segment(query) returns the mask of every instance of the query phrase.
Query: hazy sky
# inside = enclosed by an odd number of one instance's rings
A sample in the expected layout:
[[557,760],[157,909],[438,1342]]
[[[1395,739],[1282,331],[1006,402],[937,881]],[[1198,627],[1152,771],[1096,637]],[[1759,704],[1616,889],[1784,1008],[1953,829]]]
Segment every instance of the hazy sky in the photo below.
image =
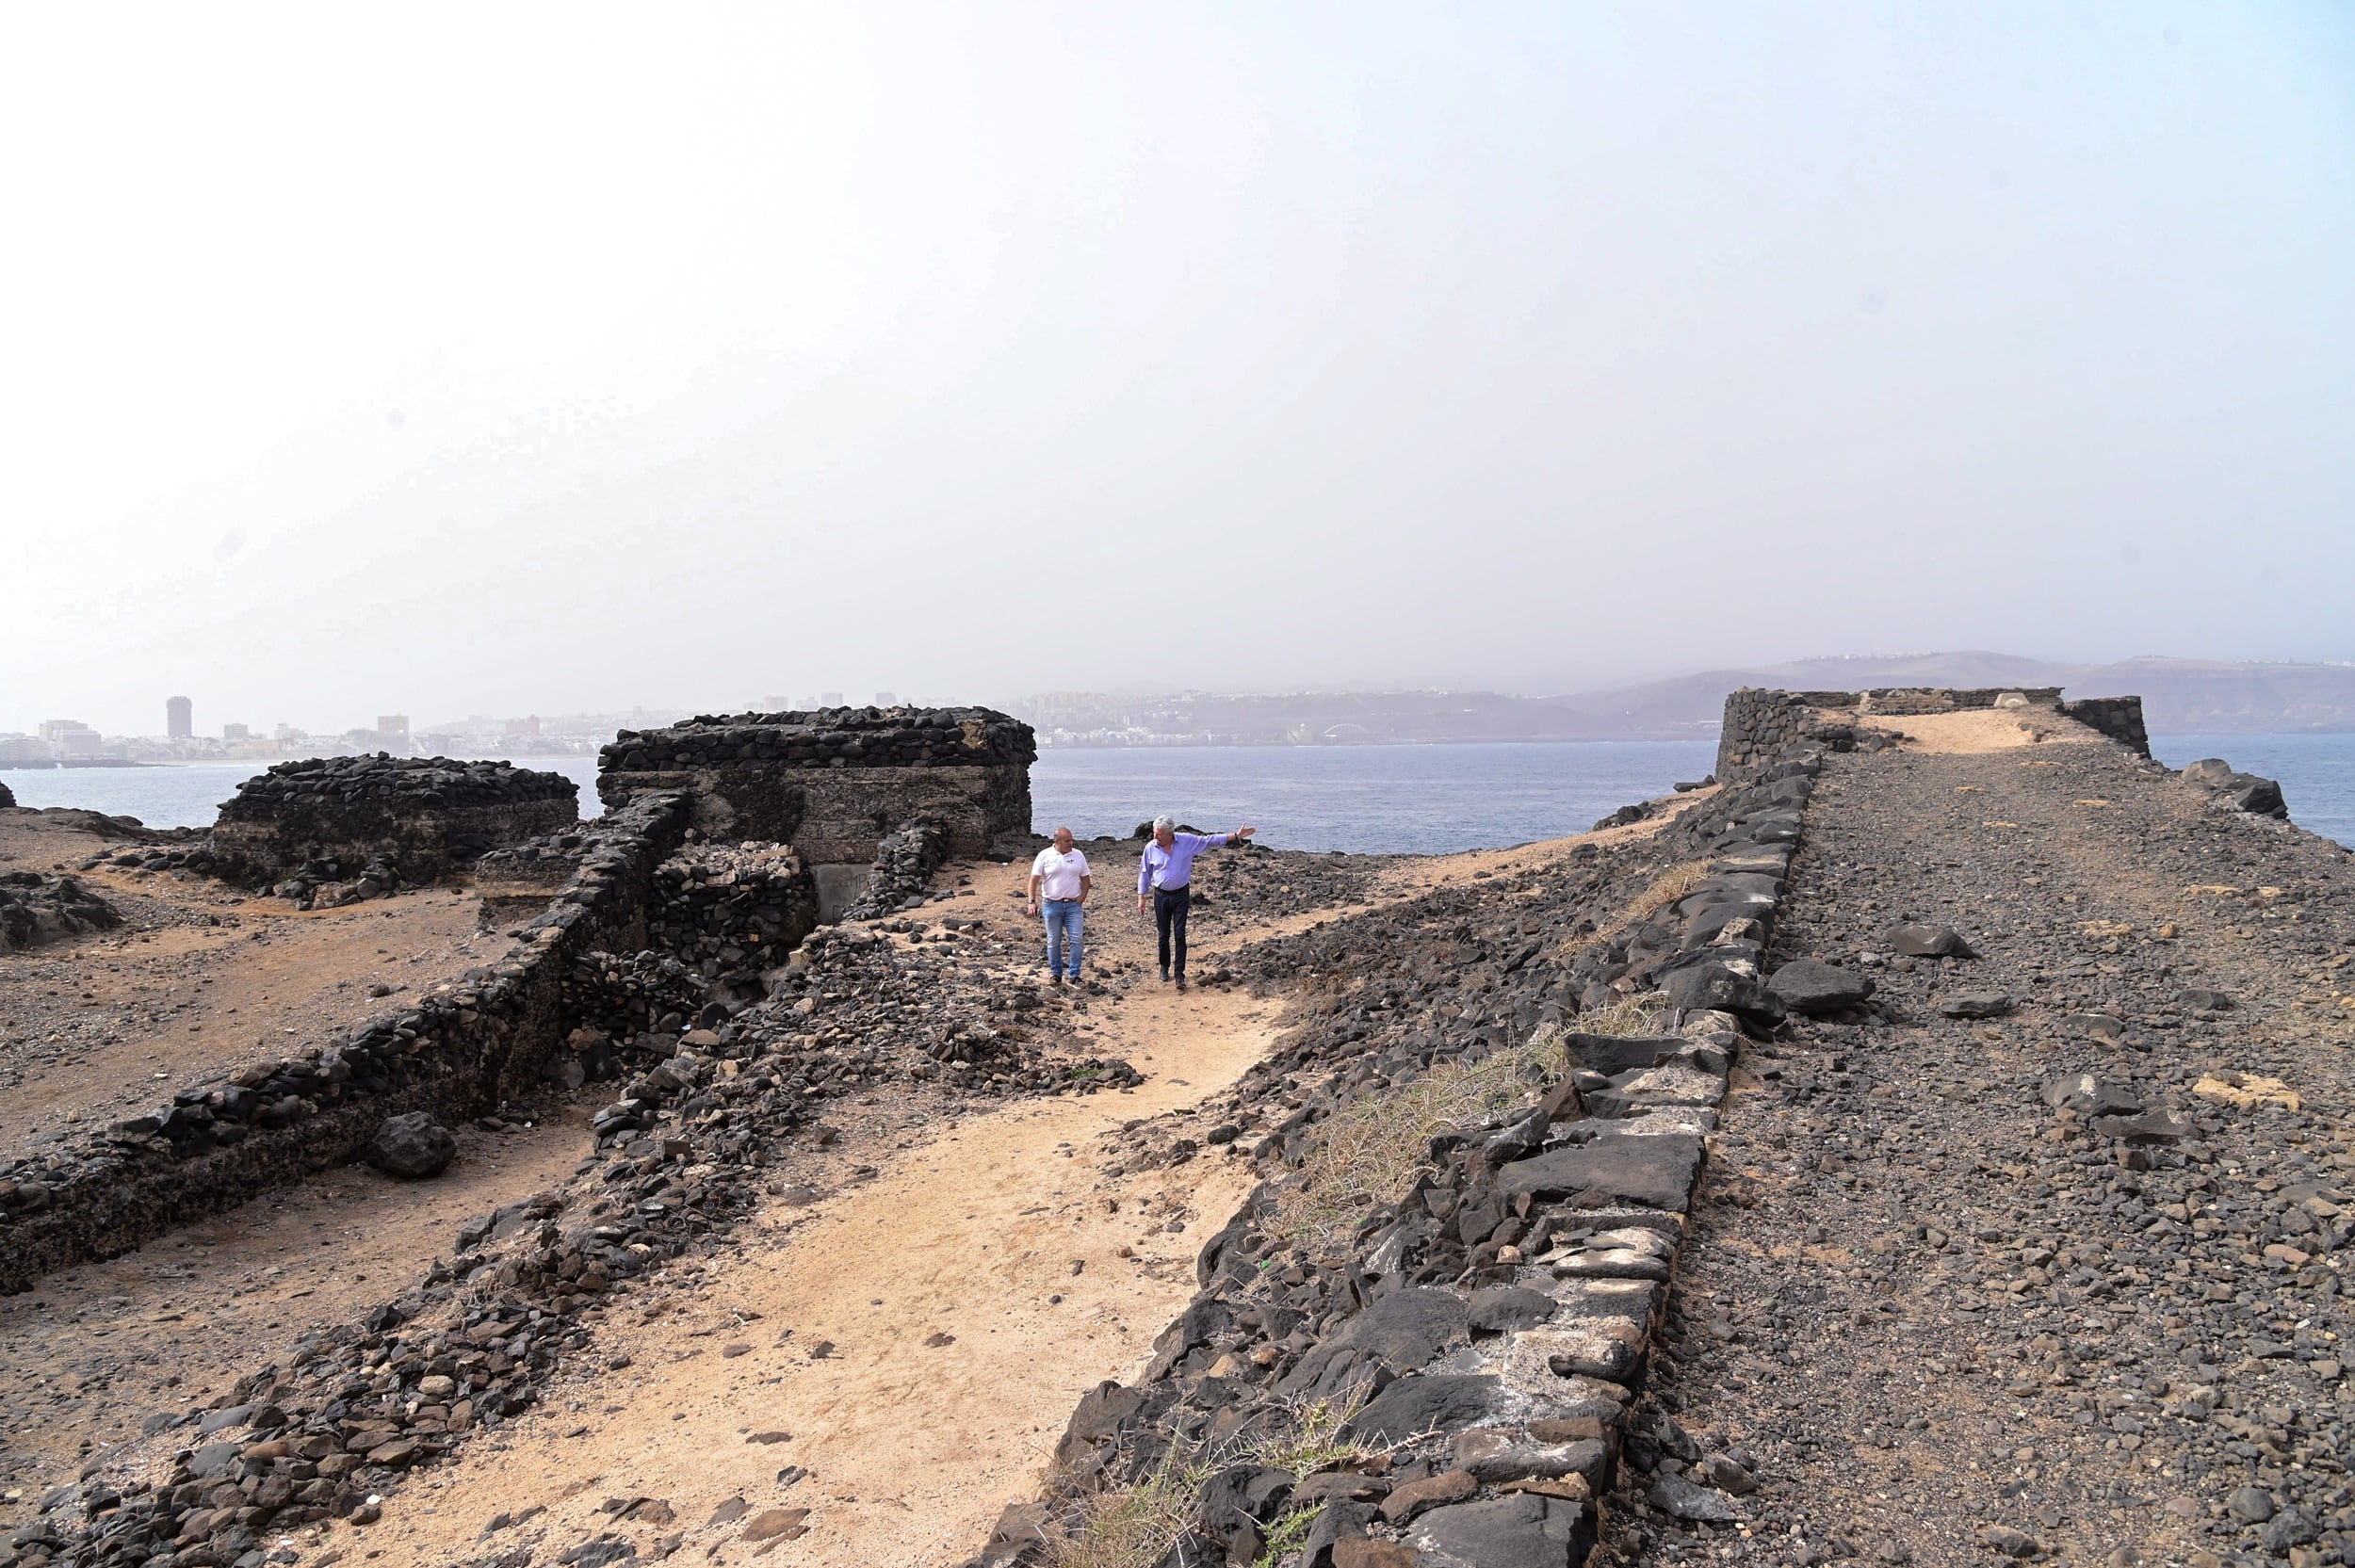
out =
[[663,704],[727,706],[829,688],[957,701],[1149,682],[1266,689],[1449,684],[1550,692],[1734,659],[1976,646],[2054,656],[2355,656],[2355,14],[2340,3],[1861,6],[890,6],[12,7],[0,15],[0,730],[59,716],[153,733],[167,692],[194,696],[200,728]]

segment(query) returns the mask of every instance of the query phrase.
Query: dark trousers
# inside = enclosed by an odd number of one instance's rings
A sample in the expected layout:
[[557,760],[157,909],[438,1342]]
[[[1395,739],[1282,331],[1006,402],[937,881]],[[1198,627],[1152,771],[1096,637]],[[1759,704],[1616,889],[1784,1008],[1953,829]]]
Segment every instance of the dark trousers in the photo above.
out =
[[1185,973],[1187,955],[1187,924],[1191,902],[1190,885],[1172,889],[1156,887],[1153,891],[1154,910],[1158,936],[1160,964],[1164,972],[1171,970],[1173,943],[1175,949],[1175,973],[1181,978]]

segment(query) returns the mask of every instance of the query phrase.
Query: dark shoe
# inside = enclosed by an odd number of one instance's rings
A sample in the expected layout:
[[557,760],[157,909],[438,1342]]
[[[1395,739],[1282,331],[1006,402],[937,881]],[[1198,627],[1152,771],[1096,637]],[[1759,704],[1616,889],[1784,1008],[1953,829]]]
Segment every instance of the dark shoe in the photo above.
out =
[[1063,976],[1059,974],[1050,975],[1050,984],[1055,987],[1061,988],[1064,983]]
[[1161,970],[1161,980],[1165,984],[1171,981],[1171,972],[1167,966],[1162,966]]
[[1188,988],[1188,983],[1185,976],[1181,973],[1176,976],[1175,983],[1177,990],[1183,991]]

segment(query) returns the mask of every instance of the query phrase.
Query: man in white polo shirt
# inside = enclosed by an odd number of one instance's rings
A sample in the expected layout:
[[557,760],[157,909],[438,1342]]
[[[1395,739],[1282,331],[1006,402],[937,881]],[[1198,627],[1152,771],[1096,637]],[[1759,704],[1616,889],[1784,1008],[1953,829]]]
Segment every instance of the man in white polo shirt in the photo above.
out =
[[1072,830],[1061,825],[1054,830],[1053,842],[1034,858],[1029,880],[1028,913],[1038,915],[1044,911],[1048,964],[1052,985],[1064,984],[1064,956],[1067,949],[1069,979],[1075,984],[1080,978],[1084,929],[1083,905],[1092,888],[1092,872],[1084,854],[1076,849]]

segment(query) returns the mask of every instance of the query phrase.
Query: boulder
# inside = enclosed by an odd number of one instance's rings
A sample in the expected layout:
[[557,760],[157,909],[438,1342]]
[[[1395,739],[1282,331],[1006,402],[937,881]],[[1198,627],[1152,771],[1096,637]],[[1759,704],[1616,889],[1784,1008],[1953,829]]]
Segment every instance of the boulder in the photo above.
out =
[[1551,1318],[1558,1307],[1554,1299],[1543,1291],[1521,1286],[1493,1286],[1475,1290],[1470,1300],[1467,1319],[1471,1330],[1484,1333],[1499,1333],[1534,1326]]
[[2238,812],[2286,820],[2288,816],[2285,799],[2278,782],[2251,775],[2237,775],[2233,785],[2217,798]]
[[1653,1506],[1676,1518],[1689,1522],[1728,1524],[1736,1521],[1739,1515],[1730,1499],[1722,1493],[1675,1475],[1662,1474],[1654,1479],[1647,1495]]
[[368,1148],[368,1162],[391,1174],[413,1179],[436,1176],[447,1168],[458,1153],[455,1135],[424,1112],[409,1112],[387,1118],[379,1127]]
[[1747,963],[1713,959],[1677,967],[1665,975],[1662,985],[1672,1005],[1683,1010],[1723,1010],[1771,1023],[1783,1017],[1784,1008]]
[[2131,1116],[2141,1112],[2143,1105],[2123,1088],[2100,1079],[2090,1074],[2072,1074],[2051,1079],[2042,1090],[2043,1102],[2055,1109],[2066,1108],[2087,1117]]
[[1597,1536],[1591,1505],[1528,1493],[1436,1509],[1419,1518],[1408,1538],[1423,1568],[1569,1568],[1584,1562]]
[[1500,1189],[1510,1199],[1525,1193],[1543,1200],[1595,1192],[1612,1203],[1632,1203],[1659,1209],[1681,1211],[1686,1207],[1703,1158],[1702,1140],[1691,1134],[1665,1133],[1643,1136],[1600,1137],[1585,1143],[1563,1147],[1502,1168],[1499,1174]]
[[2188,765],[2178,777],[2185,785],[2210,793],[2212,807],[2284,819],[2288,816],[2285,800],[2278,782],[2233,769],[2228,762],[2219,758],[2204,758]]
[[1895,928],[1887,932],[1884,938],[1893,952],[1903,956],[1916,958],[1971,958],[1976,956],[1964,938],[1951,927],[1942,925],[1908,925]]
[[1663,1057],[1672,1055],[1689,1043],[1681,1037],[1610,1035],[1573,1031],[1565,1037],[1566,1050],[1571,1065],[1608,1076],[1633,1070],[1647,1069],[1656,1065]]
[[1769,979],[1768,989],[1791,1011],[1809,1017],[1828,1017],[1860,1005],[1872,995],[1876,986],[1872,978],[1815,960],[1802,959],[1781,965]]
[[1337,1360],[1370,1353],[1400,1372],[1415,1370],[1467,1338],[1467,1310],[1465,1301],[1447,1290],[1424,1287],[1396,1289],[1379,1299],[1308,1352],[1280,1385],[1286,1392],[1307,1388]]
[[1451,1431],[1485,1418],[1502,1398],[1502,1380],[1493,1375],[1448,1374],[1405,1377],[1389,1384],[1351,1419],[1345,1434],[1369,1445],[1403,1444],[1430,1431]]
[[2093,1131],[2102,1136],[2118,1139],[2131,1144],[2143,1146],[2182,1141],[2193,1136],[2196,1130],[2191,1123],[2178,1119],[2172,1112],[2161,1109],[2130,1116],[2116,1115],[2101,1117],[2092,1123]]
[[2219,789],[2230,782],[2235,771],[2226,760],[2219,758],[2204,758],[2187,765],[2179,775],[2180,781],[2188,786],[2210,790]]

